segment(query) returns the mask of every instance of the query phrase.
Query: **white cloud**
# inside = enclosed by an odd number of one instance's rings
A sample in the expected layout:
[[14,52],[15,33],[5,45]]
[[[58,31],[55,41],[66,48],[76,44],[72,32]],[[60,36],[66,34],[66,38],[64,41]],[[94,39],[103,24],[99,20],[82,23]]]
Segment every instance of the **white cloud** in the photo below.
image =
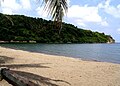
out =
[[81,20],[79,19],[75,21],[76,24],[82,27],[86,27],[86,24]]
[[12,15],[13,13],[11,9],[9,8],[3,8],[2,11],[3,12],[1,13],[8,14]]
[[110,7],[105,8],[105,12],[117,18],[120,18],[120,8],[112,6],[108,6]]
[[97,7],[100,8],[104,8],[104,7],[103,3],[99,3]]
[[110,25],[106,22],[108,21],[102,21],[101,24],[103,26],[108,26]]
[[106,13],[111,15],[115,17],[116,18],[120,18],[120,4],[119,4],[116,6],[114,6],[110,5],[111,1],[112,0],[108,0],[104,3],[100,3],[98,6],[99,8],[103,8]]
[[77,25],[81,26],[86,27],[86,23],[88,22],[92,22],[100,24],[103,26],[108,26],[109,25],[107,21],[105,20],[107,19],[102,19],[102,18],[99,14],[99,10],[101,6],[102,8],[102,4],[99,4],[99,5],[95,7],[94,6],[90,6],[84,5],[86,6],[72,5],[68,10],[68,15],[67,13],[68,18],[72,18],[73,19],[74,17],[74,21]]
[[[19,2],[16,0],[3,0],[5,1],[1,2],[1,12],[5,14],[13,14],[20,13],[20,11],[26,10],[30,10],[31,8],[30,0],[20,0]],[[21,12],[21,14],[22,14],[22,13]]]
[[70,5],[70,0],[67,0],[67,3],[69,7]]
[[17,10],[21,9],[21,5],[16,2],[16,0],[4,0],[4,2],[1,2],[1,9],[2,13],[7,14],[14,14],[13,11],[17,11]]
[[120,28],[118,28],[117,31],[120,35]]
[[43,7],[44,9],[43,5],[42,7],[38,7],[36,10],[38,15],[43,18],[47,18],[47,12],[45,11],[43,11]]
[[91,22],[101,22],[102,20],[103,19],[99,16],[98,12],[98,8],[96,7],[90,7],[86,6],[82,7],[78,5],[72,5],[68,10],[68,17],[71,18],[78,18],[84,20],[82,21]]
[[120,4],[116,6],[118,7],[116,8],[120,9]]
[[27,10],[31,9],[31,7],[30,0],[20,0],[22,7],[22,8]]
[[16,0],[3,0],[5,1],[1,3],[1,8],[8,8],[12,10],[19,10],[21,8],[20,4],[17,3]]
[[110,4],[111,0],[106,0],[105,5],[107,8]]

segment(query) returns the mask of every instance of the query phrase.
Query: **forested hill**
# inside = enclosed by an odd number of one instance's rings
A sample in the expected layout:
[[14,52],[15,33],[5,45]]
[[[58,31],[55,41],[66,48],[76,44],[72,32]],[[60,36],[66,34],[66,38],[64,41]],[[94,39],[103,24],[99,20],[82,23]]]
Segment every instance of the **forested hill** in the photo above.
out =
[[58,34],[59,32],[60,31],[56,28],[55,23],[54,23],[50,20],[48,21],[41,18],[36,18],[28,17],[21,15],[6,15],[0,14],[0,41],[17,42],[27,42],[34,41],[38,43],[103,43],[114,42],[114,39],[109,35],[105,35],[104,33],[94,32],[93,32],[89,30],[85,30],[78,28],[75,26],[71,24],[69,24],[63,23],[62,25],[63,29],[62,29],[60,34]]

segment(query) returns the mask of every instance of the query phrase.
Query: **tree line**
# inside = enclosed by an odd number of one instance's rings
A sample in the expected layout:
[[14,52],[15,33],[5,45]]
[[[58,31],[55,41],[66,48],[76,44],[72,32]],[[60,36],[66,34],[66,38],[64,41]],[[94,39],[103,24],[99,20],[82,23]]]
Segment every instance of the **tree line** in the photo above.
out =
[[27,42],[34,41],[38,43],[106,43],[112,40],[113,43],[114,41],[114,39],[109,35],[105,35],[104,33],[94,32],[90,31],[92,30],[85,30],[77,27],[71,24],[69,24],[62,22],[62,27],[60,35],[59,33],[59,29],[56,25],[56,24],[55,20],[54,22],[50,20],[46,20],[41,18],[37,18],[29,17],[22,15],[9,15],[1,14],[0,12],[0,41],[6,41],[10,42],[14,41],[23,42]]

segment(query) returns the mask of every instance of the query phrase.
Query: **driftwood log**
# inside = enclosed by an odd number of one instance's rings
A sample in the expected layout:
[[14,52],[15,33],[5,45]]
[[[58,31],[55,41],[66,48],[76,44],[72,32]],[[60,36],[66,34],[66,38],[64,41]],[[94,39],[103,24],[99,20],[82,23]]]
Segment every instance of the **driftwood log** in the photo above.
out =
[[0,80],[4,79],[5,80],[10,84],[12,84],[14,86],[40,86],[36,84],[23,77],[19,75],[13,71],[8,69],[9,68],[0,68]]

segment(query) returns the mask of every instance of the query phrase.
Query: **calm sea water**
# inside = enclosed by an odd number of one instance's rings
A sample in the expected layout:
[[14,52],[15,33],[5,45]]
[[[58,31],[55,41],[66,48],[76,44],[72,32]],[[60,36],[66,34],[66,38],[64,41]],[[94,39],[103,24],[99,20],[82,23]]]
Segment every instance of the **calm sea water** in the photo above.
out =
[[36,52],[49,54],[60,55],[65,56],[69,56],[75,58],[79,58],[85,60],[92,60],[106,62],[119,63],[120,65],[120,44],[0,44],[0,46],[4,47],[8,47],[10,48],[23,50],[27,51]]

